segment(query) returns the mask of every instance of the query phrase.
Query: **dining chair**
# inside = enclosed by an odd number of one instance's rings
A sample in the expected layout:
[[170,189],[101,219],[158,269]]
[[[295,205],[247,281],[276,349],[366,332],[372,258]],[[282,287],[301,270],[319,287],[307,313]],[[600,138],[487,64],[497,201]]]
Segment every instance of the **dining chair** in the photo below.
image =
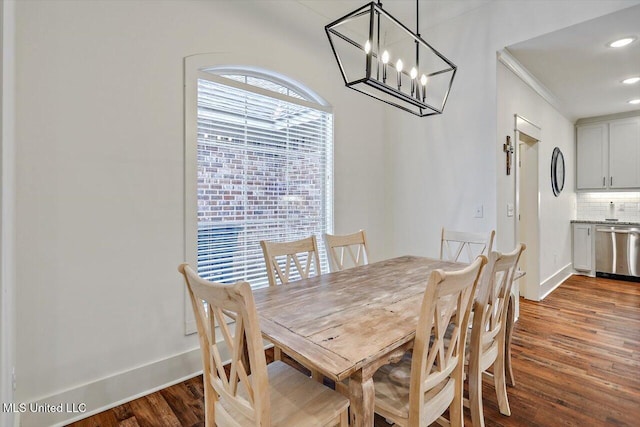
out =
[[[463,425],[463,375],[465,347],[468,321],[473,297],[480,273],[487,261],[487,257],[480,255],[470,265],[455,271],[434,270],[428,278],[420,309],[412,356],[408,353],[397,363],[382,366],[374,375],[375,403],[375,411],[389,421],[393,422],[398,426],[427,426],[438,420],[448,408],[450,426],[459,427]],[[444,338],[450,324],[452,332],[450,339]]]
[[262,248],[268,275],[269,285],[274,286],[278,285],[278,281],[282,284],[286,284],[293,280],[312,277],[321,274],[319,255],[316,237],[312,235],[311,237],[289,242],[279,242],[261,241],[260,243]]
[[346,268],[368,264],[368,249],[365,231],[361,230],[355,233],[344,235],[334,235],[326,233],[324,235],[325,248],[328,256],[330,271],[333,272],[340,271]]
[[487,233],[477,232],[469,232],[449,230],[443,227],[441,234],[440,259],[444,260],[465,262],[470,263],[476,256],[490,253],[492,249],[495,235],[495,230]]
[[[470,336],[470,342],[467,346],[466,361],[469,384],[469,406],[471,413],[473,426],[480,427],[484,426],[482,392],[483,376],[489,376],[493,378],[500,413],[509,416],[510,412],[506,387],[506,351],[505,343],[506,339],[507,313],[514,277],[521,254],[527,247],[521,243],[512,252],[505,254],[494,252],[489,252],[489,261],[482,276],[473,305],[473,317]],[[492,375],[486,371],[493,366]]]
[[[181,264],[178,269],[184,276],[195,316],[202,354],[204,378],[205,404],[205,426],[277,427],[322,426],[336,425],[347,427],[349,400],[337,392],[309,378],[283,362],[277,360],[267,366],[258,318],[250,285],[245,282],[227,285],[202,280],[188,264]],[[232,317],[235,322],[233,326],[228,324]]]
[[[311,237],[289,242],[278,242],[262,241],[260,242],[263,252],[268,276],[269,286],[277,286],[279,281],[283,286],[293,280],[312,277],[321,274],[319,256],[316,237],[313,234]],[[274,360],[282,360],[282,350],[274,345]],[[312,376],[317,380],[321,382],[322,378],[318,372],[310,369]]]

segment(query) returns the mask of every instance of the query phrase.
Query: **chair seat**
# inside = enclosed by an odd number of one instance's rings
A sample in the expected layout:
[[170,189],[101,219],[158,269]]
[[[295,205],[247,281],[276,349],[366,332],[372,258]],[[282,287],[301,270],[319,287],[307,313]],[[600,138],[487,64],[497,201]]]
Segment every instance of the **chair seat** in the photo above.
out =
[[[409,396],[411,376],[411,367],[412,361],[411,356],[408,352],[398,363],[386,365],[382,366],[374,375],[374,379],[376,399],[376,412],[388,416],[393,416],[394,420],[403,419],[408,419],[409,413]],[[454,393],[454,381],[448,377],[445,380],[425,394],[425,408],[427,413],[439,414],[443,411],[438,407],[440,400],[434,398],[440,394],[444,397]],[[443,407],[448,407],[448,401]],[[396,421],[397,424],[402,425],[402,423]]]
[[[331,389],[313,380],[281,361],[276,361],[267,365],[271,410],[271,427],[326,426],[349,406],[349,400],[345,397]],[[255,422],[247,418],[229,406],[224,407],[240,426],[255,427]],[[241,385],[237,393],[247,399],[247,392]],[[223,404],[218,400],[217,405]]]

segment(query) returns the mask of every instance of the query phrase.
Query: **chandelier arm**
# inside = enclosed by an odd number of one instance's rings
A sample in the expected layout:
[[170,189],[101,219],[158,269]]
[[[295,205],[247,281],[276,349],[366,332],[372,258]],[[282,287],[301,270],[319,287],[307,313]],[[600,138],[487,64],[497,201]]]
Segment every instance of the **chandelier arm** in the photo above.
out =
[[[375,11],[377,18],[377,46],[376,53],[380,53],[380,14],[377,10]],[[380,68],[378,65],[376,68],[376,79],[379,80],[380,78]],[[382,4],[380,0],[378,2],[378,3],[381,8]]]
[[420,37],[419,26],[419,0],[416,0],[416,34],[419,38]]
[[369,32],[367,43],[370,43],[371,49],[367,52],[366,59],[366,69],[365,71],[367,78],[371,78],[372,66],[373,43],[374,31],[374,14],[375,8],[372,2],[370,8],[369,23],[369,29],[368,34]]
[[[419,30],[419,0],[416,0],[416,35],[419,39],[421,36]],[[416,68],[419,69],[419,44],[417,40],[415,41],[416,49]]]

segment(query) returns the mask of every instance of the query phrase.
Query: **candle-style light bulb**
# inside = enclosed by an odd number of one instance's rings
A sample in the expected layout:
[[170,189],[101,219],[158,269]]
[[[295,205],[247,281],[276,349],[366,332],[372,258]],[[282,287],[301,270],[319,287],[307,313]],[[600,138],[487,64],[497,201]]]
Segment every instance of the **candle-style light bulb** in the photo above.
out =
[[428,80],[428,78],[423,74],[420,79],[420,82],[422,86],[422,100],[424,103],[426,96],[426,87]]
[[365,53],[368,54],[371,52],[371,48],[372,46],[370,41],[368,39],[365,43],[364,48]]
[[382,63],[386,65],[389,61],[389,53],[386,49],[382,54]]
[[381,57],[383,65],[383,83],[386,83],[387,73],[387,65],[389,61],[389,52],[386,50],[384,50]]
[[413,96],[416,92],[416,82],[415,80],[417,76],[418,72],[416,68],[414,67],[412,67],[410,71],[411,83],[411,96]]
[[398,59],[396,63],[397,79],[397,84],[398,90],[400,90],[402,81],[402,77],[401,73],[403,69],[403,61],[400,59]]

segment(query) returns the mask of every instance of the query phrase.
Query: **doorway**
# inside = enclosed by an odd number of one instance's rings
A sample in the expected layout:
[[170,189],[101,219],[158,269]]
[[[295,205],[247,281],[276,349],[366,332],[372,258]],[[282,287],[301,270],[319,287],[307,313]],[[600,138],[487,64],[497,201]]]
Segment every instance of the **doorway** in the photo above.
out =
[[533,123],[519,115],[515,115],[515,139],[516,143],[515,156],[516,171],[515,178],[516,182],[515,189],[515,241],[524,243],[527,247],[520,259],[520,269],[527,273],[513,285],[518,286],[520,295],[528,299],[538,301],[540,297],[540,277],[539,234],[540,230],[539,221],[540,216],[539,207],[539,146],[541,129]]

